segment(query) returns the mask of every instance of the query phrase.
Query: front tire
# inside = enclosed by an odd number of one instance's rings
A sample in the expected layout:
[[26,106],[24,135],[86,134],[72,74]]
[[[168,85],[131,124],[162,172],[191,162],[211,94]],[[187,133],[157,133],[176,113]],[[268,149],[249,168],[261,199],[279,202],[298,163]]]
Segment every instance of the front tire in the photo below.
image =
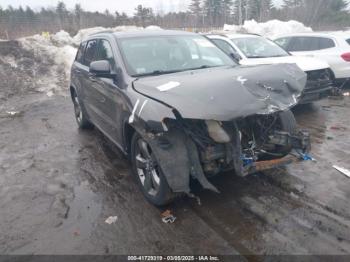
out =
[[166,205],[170,203],[174,200],[174,195],[170,188],[164,175],[154,155],[150,146],[139,134],[135,132],[132,139],[131,146],[131,158],[133,173],[139,187],[147,200],[154,205],[158,206],[162,206]]
[[[297,134],[297,123],[294,115],[292,111],[288,110],[280,113],[279,114],[279,121],[281,129],[281,130],[290,134],[293,135]],[[292,149],[292,148],[290,145],[289,147],[285,146],[285,147],[278,148],[278,151],[286,155],[290,153]]]

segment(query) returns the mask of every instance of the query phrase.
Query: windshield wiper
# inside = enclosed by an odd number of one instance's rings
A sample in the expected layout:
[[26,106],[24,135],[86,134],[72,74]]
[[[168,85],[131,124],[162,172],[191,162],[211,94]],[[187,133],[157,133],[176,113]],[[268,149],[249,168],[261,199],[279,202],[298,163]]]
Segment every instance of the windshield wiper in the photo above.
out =
[[148,76],[155,76],[159,75],[175,73],[187,71],[202,69],[218,67],[221,67],[219,66],[215,66],[205,65],[201,65],[203,66],[193,68],[173,70],[155,70],[151,72],[147,73],[140,74],[136,74],[132,75],[133,77]]
[[133,77],[146,76],[153,76],[167,74],[179,72],[184,71],[182,70],[154,70],[154,71],[147,73],[140,74],[136,74],[132,75]]
[[248,56],[248,58],[268,58],[265,56]]
[[289,56],[287,54],[283,55],[283,54],[279,55],[274,55],[269,57],[284,57]]
[[207,65],[203,65],[198,67],[186,69],[186,71],[194,70],[203,69],[209,68],[220,67],[218,66],[213,66]]

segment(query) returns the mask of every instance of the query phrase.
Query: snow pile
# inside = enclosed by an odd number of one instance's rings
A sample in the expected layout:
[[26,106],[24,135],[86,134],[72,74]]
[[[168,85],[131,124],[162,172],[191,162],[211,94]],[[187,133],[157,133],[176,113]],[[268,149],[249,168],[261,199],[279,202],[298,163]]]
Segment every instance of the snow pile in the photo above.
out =
[[225,24],[223,30],[226,31],[241,33],[253,33],[272,38],[285,34],[296,33],[312,32],[312,29],[309,27],[307,27],[301,23],[293,20],[286,22],[278,20],[271,20],[267,22],[263,23],[259,23],[254,20],[248,20],[241,26],[233,25],[229,25]]
[[[91,34],[103,31],[111,31],[115,32],[122,31],[127,31],[144,30],[143,28],[132,26],[119,26],[113,28],[95,27],[80,30],[73,38],[66,31],[60,31],[55,34],[44,33],[18,39],[14,41],[0,41],[0,101],[15,95],[22,95],[35,92],[44,92],[47,96],[51,96],[55,94],[67,94],[67,90],[69,86],[70,69],[75,57],[78,46],[82,40]],[[161,28],[157,26],[149,26],[147,30],[160,30]]]
[[23,49],[33,53],[34,61],[39,61],[48,66],[48,71],[46,74],[36,75],[36,78],[32,80],[35,84],[34,89],[41,92],[46,92],[47,94],[58,93],[63,89],[67,89],[69,84],[70,68],[74,60],[77,50],[76,48],[72,46],[72,40],[68,33],[61,31],[52,36],[38,35],[19,39],[19,42],[23,48]]
[[69,34],[69,33],[63,30],[62,30],[57,33],[51,36],[51,40],[55,45],[60,46],[69,45],[73,45],[74,43],[73,39]]
[[151,25],[145,28],[147,30],[163,30],[161,27],[153,25]]

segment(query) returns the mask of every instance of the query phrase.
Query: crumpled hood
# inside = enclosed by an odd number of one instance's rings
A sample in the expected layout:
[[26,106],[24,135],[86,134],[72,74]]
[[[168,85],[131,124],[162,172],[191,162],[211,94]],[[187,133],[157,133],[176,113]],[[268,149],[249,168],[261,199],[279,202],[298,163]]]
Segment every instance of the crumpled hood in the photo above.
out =
[[325,62],[314,58],[309,57],[295,56],[286,56],[284,57],[278,57],[258,58],[254,58],[244,59],[240,61],[241,66],[242,65],[258,65],[277,64],[281,63],[290,64],[297,64],[301,70],[305,72],[310,71],[324,69],[329,68],[329,64]]
[[183,118],[210,120],[227,121],[256,114],[268,114],[279,111],[283,111],[297,104],[300,96],[306,84],[306,74],[293,64],[282,64],[278,65],[269,65],[249,67],[237,67],[204,69],[164,75],[159,76],[145,77],[135,80],[133,84],[135,90],[144,95],[164,103],[178,111]]

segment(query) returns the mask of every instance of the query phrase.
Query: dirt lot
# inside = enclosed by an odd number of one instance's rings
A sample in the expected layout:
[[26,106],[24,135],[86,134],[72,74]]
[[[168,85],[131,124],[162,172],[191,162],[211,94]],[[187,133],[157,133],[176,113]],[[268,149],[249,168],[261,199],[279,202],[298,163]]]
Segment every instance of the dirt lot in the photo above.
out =
[[[7,254],[239,254],[350,254],[350,179],[333,169],[332,165],[337,164],[350,169],[350,130],[349,121],[350,99],[336,100],[328,99],[311,106],[298,107],[295,111],[300,126],[309,129],[314,137],[312,155],[318,162],[307,161],[269,172],[261,173],[245,178],[238,178],[231,173],[223,174],[213,179],[213,183],[220,189],[221,195],[202,190],[194,184],[194,192],[201,198],[201,206],[193,199],[185,198],[168,207],[177,218],[175,224],[164,224],[159,216],[164,209],[159,209],[147,203],[136,186],[130,174],[130,166],[117,150],[110,146],[107,140],[96,130],[84,132],[78,131],[73,115],[72,103],[68,97],[58,96],[47,97],[43,94],[28,94],[24,96],[13,96],[0,103],[0,254]],[[104,220],[110,216],[119,216],[115,224],[107,225]],[[19,112],[11,116],[7,111]]]

